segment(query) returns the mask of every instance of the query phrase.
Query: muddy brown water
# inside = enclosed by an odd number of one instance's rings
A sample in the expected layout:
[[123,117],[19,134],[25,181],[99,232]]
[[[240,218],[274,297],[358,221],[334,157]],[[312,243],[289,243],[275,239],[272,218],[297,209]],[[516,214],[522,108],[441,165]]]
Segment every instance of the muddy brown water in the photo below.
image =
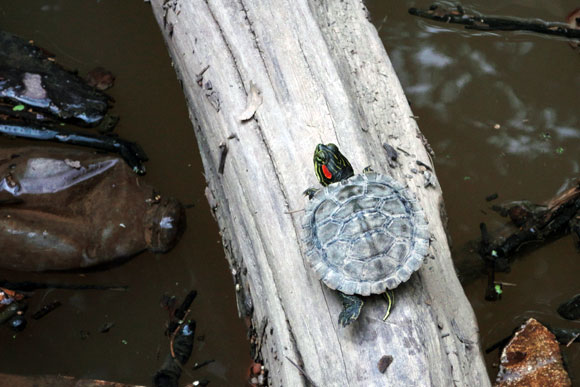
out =
[[[116,100],[113,113],[122,116],[116,132],[140,143],[150,156],[146,181],[164,193],[196,206],[188,210],[188,229],[179,246],[166,256],[145,253],[115,268],[85,273],[31,274],[0,271],[0,279],[129,285],[130,291],[37,291],[28,306],[31,312],[48,301],[61,300],[63,306],[39,321],[30,321],[24,332],[15,335],[4,326],[0,331],[0,372],[24,374],[64,374],[148,385],[169,348],[163,333],[167,315],[158,305],[163,292],[183,297],[191,288],[199,291],[191,316],[199,323],[191,364],[215,358],[212,364],[182,377],[183,383],[206,378],[215,386],[244,386],[245,371],[250,361],[244,325],[237,317],[233,285],[215,225],[203,193],[205,185],[196,144],[181,91],[149,5],[141,2],[55,0],[0,3],[0,20],[2,28],[35,41],[56,55],[59,62],[84,74],[98,65],[112,70],[118,78],[110,93]],[[479,235],[478,223],[486,222],[492,230],[506,222],[491,211],[484,197],[497,191],[497,202],[522,199],[542,202],[568,186],[579,174],[580,126],[577,113],[580,96],[580,53],[561,40],[525,33],[488,33],[464,31],[462,27],[431,22],[407,15],[408,7],[429,7],[430,1],[372,1],[366,2],[421,126],[437,156],[434,160],[447,208],[454,260],[476,314],[484,348],[510,334],[513,328],[531,316],[560,327],[580,328],[580,322],[564,321],[554,312],[559,303],[579,291],[580,258],[569,236],[518,257],[510,273],[500,274],[497,279],[517,285],[504,288],[503,300],[493,303],[483,301],[486,279],[470,268],[477,262],[472,243]],[[463,3],[486,13],[561,20],[578,5],[572,1],[539,2],[486,0]],[[580,344],[563,349],[573,378],[580,378]],[[487,368],[494,379],[498,354],[486,355]],[[99,328],[107,321],[116,323],[108,334],[99,333]],[[4,138],[0,145],[15,143]]]
[[[182,376],[183,384],[199,379],[209,379],[213,386],[242,386],[250,358],[244,323],[237,316],[232,278],[221,246],[217,228],[204,195],[205,180],[202,174],[200,157],[181,89],[177,81],[161,35],[152,15],[150,6],[142,1],[31,1],[19,4],[7,2],[0,3],[0,23],[4,29],[32,40],[57,56],[58,62],[83,74],[98,66],[110,69],[116,76],[115,86],[108,91],[116,101],[112,113],[122,117],[115,131],[122,136],[139,142],[148,154],[146,181],[164,194],[173,196],[194,207],[187,210],[188,228],[180,243],[168,254],[158,256],[146,252],[123,264],[107,270],[84,273],[32,274],[0,271],[0,279],[129,285],[129,291],[37,291],[30,301],[28,316],[43,304],[58,299],[64,305],[39,321],[29,320],[29,326],[16,336],[6,327],[0,327],[0,372],[23,374],[62,374],[150,385],[154,373],[160,366],[169,349],[164,332],[168,315],[159,305],[164,292],[182,298],[192,289],[199,291],[189,316],[197,321],[196,339],[189,369],[191,376]],[[191,370],[192,364],[211,359],[216,362],[196,371]],[[115,322],[109,333],[98,333],[104,322]],[[84,340],[81,331],[89,332]],[[1,144],[14,143],[6,139]]]
[[[512,266],[511,272],[499,274],[497,280],[514,283],[515,287],[505,287],[501,302],[486,302],[483,297],[487,279],[469,270],[478,262],[471,243],[479,237],[478,223],[485,221],[492,231],[506,222],[490,209],[492,203],[525,199],[540,203],[566,188],[579,176],[580,126],[578,112],[580,100],[580,51],[572,49],[566,41],[528,33],[466,31],[462,26],[438,23],[408,15],[407,8],[429,8],[431,1],[405,1],[389,2],[375,0],[367,4],[414,112],[419,117],[418,124],[436,153],[435,166],[442,187],[449,220],[448,228],[452,241],[452,253],[466,292],[476,314],[484,348],[509,335],[514,328],[530,317],[564,328],[580,328],[580,321],[573,322],[562,319],[555,311],[560,302],[580,292],[580,257],[569,236],[519,256]],[[510,1],[487,0],[462,2],[466,9],[476,9],[482,13],[561,21],[579,5],[573,1],[537,2],[524,0]],[[563,349],[571,375],[577,383],[580,376],[580,344]],[[498,355],[496,351],[485,356],[490,376],[496,378]],[[491,203],[485,202],[485,196],[498,192],[499,198]]]

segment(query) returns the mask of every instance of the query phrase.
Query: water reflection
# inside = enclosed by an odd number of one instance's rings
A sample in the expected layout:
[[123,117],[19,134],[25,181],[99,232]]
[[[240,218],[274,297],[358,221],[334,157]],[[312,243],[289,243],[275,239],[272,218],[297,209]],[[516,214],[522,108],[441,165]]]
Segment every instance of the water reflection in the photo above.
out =
[[426,46],[420,48],[418,52],[414,55],[415,59],[421,66],[428,67],[443,68],[452,63],[452,59],[449,57],[439,52],[435,51],[433,47]]
[[[456,126],[459,122],[462,131],[468,131],[471,137],[470,141],[487,142],[491,154],[503,153],[534,158],[546,153],[556,153],[559,148],[576,153],[580,149],[577,109],[574,99],[578,94],[573,85],[580,85],[578,74],[574,64],[564,62],[577,60],[574,53],[557,40],[532,35],[512,34],[507,33],[481,36],[472,31],[466,31],[460,26],[449,26],[416,18],[410,28],[411,20],[400,21],[394,15],[382,26],[382,35],[391,58],[413,108],[422,110],[421,116],[429,115],[429,120],[439,127]],[[551,51],[547,58],[553,61],[554,69],[565,73],[544,72],[551,65],[541,64],[548,45],[559,48],[560,57],[556,62]],[[450,149],[449,144],[434,143],[435,150]],[[497,4],[488,8],[507,12],[506,8]],[[389,9],[389,16],[402,10]],[[499,130],[493,130],[497,123],[501,126]],[[464,39],[465,34],[473,39]],[[482,4],[472,4],[476,7]]]
[[[564,324],[555,312],[558,302],[578,291],[577,274],[580,270],[580,260],[569,236],[522,255],[513,264],[511,273],[501,273],[496,279],[517,285],[504,289],[503,300],[494,304],[482,300],[487,279],[481,276],[480,261],[474,249],[479,235],[479,222],[486,222],[491,231],[504,226],[507,221],[490,210],[491,204],[483,199],[496,191],[501,202],[526,199],[539,203],[570,187],[580,171],[580,123],[578,117],[580,90],[579,54],[564,40],[528,33],[473,32],[460,26],[433,22],[408,15],[408,7],[427,8],[432,1],[383,2],[376,0],[366,3],[374,19],[381,20],[386,15],[380,34],[421,128],[435,151],[437,174],[445,196],[454,258],[464,282],[465,289],[477,315],[484,348],[511,334],[513,328],[533,316],[556,326]],[[570,11],[578,6],[573,0],[541,4],[531,0],[508,2],[496,0],[463,2],[464,7],[489,14],[562,21]],[[580,375],[580,356],[579,345],[565,350],[570,358],[569,367],[572,377]],[[486,356],[490,374],[494,375],[497,352]]]

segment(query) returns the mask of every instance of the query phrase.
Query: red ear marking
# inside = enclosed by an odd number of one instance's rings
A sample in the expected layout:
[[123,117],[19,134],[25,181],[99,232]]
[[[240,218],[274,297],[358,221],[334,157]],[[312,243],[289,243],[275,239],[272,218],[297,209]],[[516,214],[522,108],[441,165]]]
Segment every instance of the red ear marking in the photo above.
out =
[[328,168],[327,169],[326,165],[322,165],[322,170],[324,175],[327,179],[331,179],[332,177],[332,175]]

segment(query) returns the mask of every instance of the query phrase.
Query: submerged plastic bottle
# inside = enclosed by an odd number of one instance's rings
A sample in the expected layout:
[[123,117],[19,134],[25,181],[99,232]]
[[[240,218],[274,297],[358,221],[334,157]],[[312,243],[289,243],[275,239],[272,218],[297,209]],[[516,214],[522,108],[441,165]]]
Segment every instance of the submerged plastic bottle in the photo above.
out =
[[146,249],[155,252],[167,252],[176,244],[185,227],[185,215],[182,205],[175,199],[160,196],[128,167],[123,160],[115,156],[74,149],[29,146],[21,148],[0,148],[0,245],[2,249],[0,256],[0,268],[29,271],[62,270],[89,267],[132,256]]

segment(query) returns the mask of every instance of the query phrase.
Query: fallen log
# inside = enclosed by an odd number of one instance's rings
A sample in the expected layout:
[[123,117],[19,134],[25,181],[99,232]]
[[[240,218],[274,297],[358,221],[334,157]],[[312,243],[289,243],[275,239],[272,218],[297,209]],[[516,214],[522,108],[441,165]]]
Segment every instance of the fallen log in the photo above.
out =
[[[182,2],[171,0],[152,0],[153,10],[164,36],[187,100],[208,183],[206,194],[219,226],[236,285],[240,315],[250,321],[255,362],[266,365],[269,386],[356,386],[447,385],[486,386],[490,384],[480,352],[478,333],[474,315],[454,272],[443,221],[444,211],[440,188],[433,187],[437,179],[431,176],[429,188],[425,188],[425,175],[412,172],[419,161],[433,170],[422,137],[382,44],[360,0],[321,2],[313,0],[282,1],[228,0]],[[301,193],[316,184],[312,161],[314,147],[320,143],[337,143],[358,173],[369,164],[378,172],[389,173],[415,193],[427,216],[431,235],[430,257],[418,272],[396,289],[396,303],[386,323],[382,319],[387,304],[381,296],[368,297],[361,317],[347,328],[338,327],[337,318],[342,305],[336,293],[323,286],[308,266],[301,251],[303,209],[307,199]],[[382,146],[385,142],[402,153],[397,158],[399,167],[386,171],[390,157]]]

